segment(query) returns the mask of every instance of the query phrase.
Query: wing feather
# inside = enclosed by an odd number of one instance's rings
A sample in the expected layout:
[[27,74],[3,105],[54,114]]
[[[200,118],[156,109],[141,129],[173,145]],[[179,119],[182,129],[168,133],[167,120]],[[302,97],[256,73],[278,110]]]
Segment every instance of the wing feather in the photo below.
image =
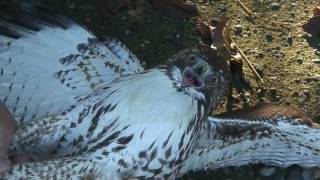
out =
[[123,75],[132,74],[143,70],[138,59],[123,45],[119,42],[111,39],[101,43],[93,34],[83,27],[68,18],[52,13],[51,14],[38,9],[30,8],[26,8],[23,13],[9,14],[0,20],[0,99],[8,108],[18,121],[18,123],[46,115],[53,114],[63,111],[76,101],[76,97],[94,91],[101,83],[109,83],[118,77]]
[[211,169],[223,168],[232,166],[236,167],[244,165],[261,164],[276,166],[281,168],[285,168],[293,165],[297,165],[306,168],[320,167],[320,129],[318,124],[312,123],[310,125],[310,120],[307,121],[299,118],[306,118],[304,114],[297,116],[297,113],[282,112],[283,116],[279,112],[287,108],[274,107],[270,109],[274,112],[270,113],[265,110],[259,111],[261,115],[250,110],[250,114],[246,113],[237,113],[230,116],[225,116],[209,117],[203,133],[199,138],[192,151],[192,153],[182,169],[181,174],[191,171],[197,171]]

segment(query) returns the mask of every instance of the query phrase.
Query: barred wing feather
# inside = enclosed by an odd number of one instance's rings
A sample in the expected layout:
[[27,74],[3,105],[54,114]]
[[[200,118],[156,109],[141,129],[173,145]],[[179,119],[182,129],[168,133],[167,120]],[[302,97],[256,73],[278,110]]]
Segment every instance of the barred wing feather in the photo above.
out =
[[297,165],[306,168],[311,168],[320,167],[320,129],[318,124],[313,123],[303,114],[294,109],[290,109],[267,105],[264,105],[250,111],[250,113],[237,113],[226,116],[209,117],[203,133],[199,138],[181,172],[183,174],[189,171],[197,171],[210,169],[213,170],[218,168],[231,167],[229,166],[237,167],[245,165],[259,164],[272,165],[278,167],[285,168],[293,165]]
[[75,102],[78,96],[91,92],[95,89],[102,83],[110,83],[119,76],[131,74],[143,71],[139,61],[125,46],[116,40],[112,39],[107,39],[101,43],[93,34],[80,25],[65,17],[54,14],[49,14],[40,10],[36,10],[28,8],[23,14],[9,16],[14,18],[9,19],[5,16],[0,21],[0,99],[9,109],[19,123],[50,114],[61,112]]

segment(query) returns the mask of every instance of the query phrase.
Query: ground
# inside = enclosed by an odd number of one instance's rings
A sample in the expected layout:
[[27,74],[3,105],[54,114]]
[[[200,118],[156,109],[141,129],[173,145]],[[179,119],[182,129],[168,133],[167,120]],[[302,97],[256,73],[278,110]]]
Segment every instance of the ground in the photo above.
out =
[[[301,26],[312,16],[312,9],[320,5],[320,1],[302,0],[246,0],[242,1],[249,9],[268,21],[258,18],[250,18],[235,0],[226,0],[222,1],[195,2],[202,18],[209,22],[216,19],[227,17],[232,20],[233,37],[238,45],[242,49],[264,79],[265,83],[259,86],[255,77],[244,62],[245,79],[250,85],[246,88],[238,82],[234,82],[234,109],[253,105],[262,101],[270,102],[281,105],[288,105],[301,108],[315,121],[320,122],[320,39],[310,38],[303,30]],[[113,2],[109,0],[102,1],[96,0],[92,1],[80,0],[49,0],[52,8],[79,21],[100,37],[108,36],[118,38],[136,54],[147,68],[164,63],[166,59],[176,52],[187,47],[192,47],[203,43],[200,36],[195,29],[195,18],[179,19],[165,16],[151,6],[149,2],[140,0],[136,8],[128,7],[112,14],[108,12],[106,2]],[[201,179],[205,178],[218,179],[267,179],[255,174],[254,168],[245,167],[232,173],[227,170],[220,170],[209,175],[197,174],[190,177]],[[277,175],[283,175],[287,171],[277,171]],[[277,179],[273,175],[272,179]]]

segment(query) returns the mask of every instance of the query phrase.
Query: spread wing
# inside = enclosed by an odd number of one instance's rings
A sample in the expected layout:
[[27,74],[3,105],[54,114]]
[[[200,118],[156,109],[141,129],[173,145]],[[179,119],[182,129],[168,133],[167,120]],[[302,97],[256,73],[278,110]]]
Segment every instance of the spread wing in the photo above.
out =
[[320,167],[320,132],[319,125],[314,123],[300,111],[290,108],[283,108],[267,104],[255,107],[247,112],[242,111],[231,114],[214,117],[209,117],[205,130],[194,147],[191,155],[181,170],[181,174],[191,171],[195,171],[221,168],[231,166],[240,166],[260,163],[267,165],[272,165],[283,168],[293,165],[298,165],[305,168]]
[[95,89],[102,83],[109,83],[119,76],[144,71],[139,61],[124,45],[113,39],[107,39],[100,41],[90,32],[86,29],[73,21],[65,17],[39,9],[25,7],[23,12],[11,12],[2,8],[0,14],[0,99],[14,116],[18,123],[50,114],[54,114],[63,111],[76,101],[76,97],[91,92]]

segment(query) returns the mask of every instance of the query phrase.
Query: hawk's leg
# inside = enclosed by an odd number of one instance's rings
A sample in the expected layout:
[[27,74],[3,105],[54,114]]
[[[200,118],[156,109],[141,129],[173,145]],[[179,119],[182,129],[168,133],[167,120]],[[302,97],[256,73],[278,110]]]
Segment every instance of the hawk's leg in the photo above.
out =
[[68,118],[64,116],[49,116],[49,117],[42,119],[31,121],[23,125],[18,129],[13,137],[11,145],[9,150],[9,154],[11,155],[23,153],[27,153],[29,155],[34,159],[46,159],[57,149],[58,143],[62,136],[66,133],[68,129],[68,125],[70,122]]

